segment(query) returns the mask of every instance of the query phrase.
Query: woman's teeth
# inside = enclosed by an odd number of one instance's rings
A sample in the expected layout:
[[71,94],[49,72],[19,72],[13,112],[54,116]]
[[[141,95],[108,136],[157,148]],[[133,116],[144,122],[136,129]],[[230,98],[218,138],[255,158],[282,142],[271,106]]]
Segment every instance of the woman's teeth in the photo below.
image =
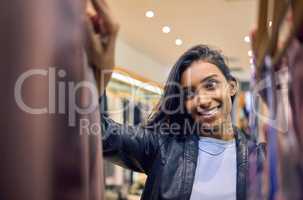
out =
[[216,114],[217,114],[217,113],[219,110],[219,106],[213,108],[209,110],[204,111],[206,110],[199,112],[200,115],[207,116],[212,116]]

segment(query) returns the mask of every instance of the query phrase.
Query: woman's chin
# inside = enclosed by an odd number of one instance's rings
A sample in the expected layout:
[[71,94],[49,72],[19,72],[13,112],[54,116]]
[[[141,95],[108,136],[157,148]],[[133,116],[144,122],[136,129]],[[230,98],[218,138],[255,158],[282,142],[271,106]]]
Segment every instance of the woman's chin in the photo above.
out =
[[216,124],[216,123],[218,120],[217,116],[206,117],[198,116],[196,119],[196,121],[200,124],[206,124],[211,126],[212,124]]

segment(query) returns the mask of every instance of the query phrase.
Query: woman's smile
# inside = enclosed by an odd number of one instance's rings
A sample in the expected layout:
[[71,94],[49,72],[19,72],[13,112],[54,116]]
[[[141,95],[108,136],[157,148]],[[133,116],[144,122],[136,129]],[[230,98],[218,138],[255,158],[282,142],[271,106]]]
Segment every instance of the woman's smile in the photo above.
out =
[[203,109],[199,107],[197,107],[196,111],[196,115],[201,119],[198,121],[206,122],[210,122],[215,120],[218,116],[220,112],[221,107],[221,103],[220,105],[212,107],[213,108]]

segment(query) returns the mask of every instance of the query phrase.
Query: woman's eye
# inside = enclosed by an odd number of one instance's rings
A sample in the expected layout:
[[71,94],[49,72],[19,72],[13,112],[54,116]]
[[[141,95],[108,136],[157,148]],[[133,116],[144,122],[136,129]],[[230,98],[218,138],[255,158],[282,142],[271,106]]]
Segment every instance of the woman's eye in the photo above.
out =
[[210,90],[215,89],[216,89],[217,85],[217,81],[209,81],[205,84],[205,88]]

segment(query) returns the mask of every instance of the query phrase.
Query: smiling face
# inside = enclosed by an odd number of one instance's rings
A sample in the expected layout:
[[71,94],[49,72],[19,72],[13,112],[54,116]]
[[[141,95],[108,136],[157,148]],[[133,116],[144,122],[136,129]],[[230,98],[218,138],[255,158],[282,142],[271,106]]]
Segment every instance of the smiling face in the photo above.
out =
[[232,107],[231,96],[235,95],[237,91],[237,84],[235,81],[231,80],[228,81],[220,70],[216,65],[201,60],[193,62],[182,74],[181,77],[181,85],[183,89],[185,96],[185,107],[187,111],[191,115],[195,122],[197,122],[205,127],[213,128],[222,127],[223,124],[231,125],[231,111]]

